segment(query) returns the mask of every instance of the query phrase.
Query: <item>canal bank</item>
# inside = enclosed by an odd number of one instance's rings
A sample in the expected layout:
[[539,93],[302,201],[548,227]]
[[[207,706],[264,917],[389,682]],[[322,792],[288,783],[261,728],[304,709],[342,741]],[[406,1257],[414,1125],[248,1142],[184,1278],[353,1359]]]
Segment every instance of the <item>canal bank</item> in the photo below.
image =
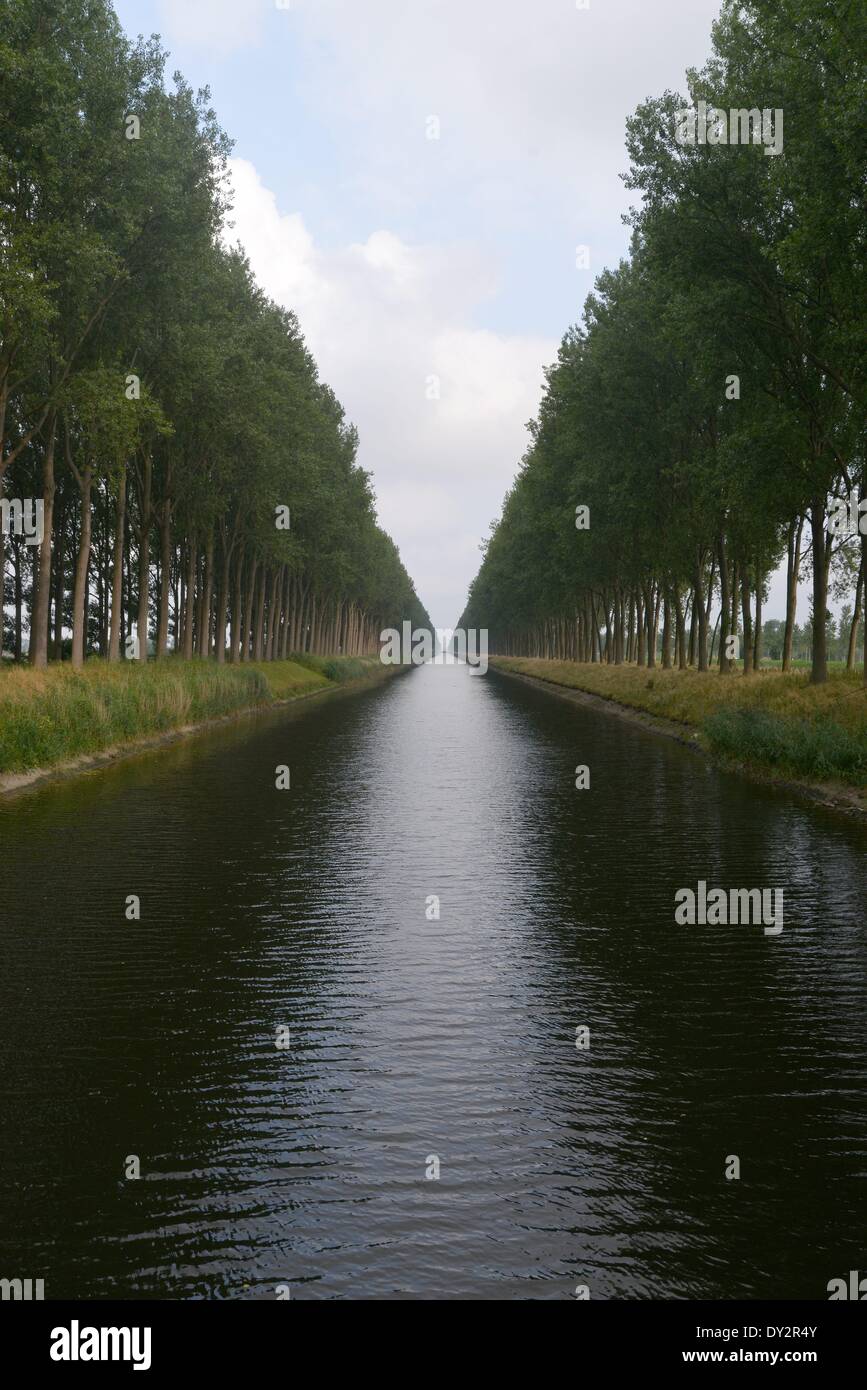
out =
[[[737,723],[724,729],[725,741],[713,738],[714,715],[743,720],[744,743],[748,745],[751,734],[749,719],[773,718],[772,713],[737,705],[737,675],[726,678],[725,695],[736,697],[731,706],[720,700],[715,710],[714,701],[722,688],[709,684],[720,679],[713,673],[687,673],[687,677],[709,683],[700,701],[677,698],[677,681],[685,674],[612,667],[588,666],[535,659],[490,657],[488,669],[500,676],[525,683],[583,707],[596,709],[678,743],[727,770],[736,772],[758,783],[777,788],[867,823],[867,778],[858,786],[838,780],[792,774],[786,767],[775,767],[764,749],[765,758],[740,756],[732,750],[738,734]],[[851,698],[867,710],[867,691],[856,686],[838,695],[836,705]],[[777,673],[762,673],[750,693],[761,692],[761,681],[778,679]],[[867,726],[867,716],[852,721],[857,737],[866,737],[859,725]],[[807,723],[804,716],[788,718],[790,728]],[[668,716],[665,710],[677,710],[678,718]]]
[[164,664],[110,666],[92,661],[81,671],[56,666],[37,673],[26,668],[0,673],[0,800],[50,782],[63,780],[168,746],[224,724],[315,697],[374,685],[406,668],[382,665],[376,658],[302,657],[292,660],[220,666],[171,658]]

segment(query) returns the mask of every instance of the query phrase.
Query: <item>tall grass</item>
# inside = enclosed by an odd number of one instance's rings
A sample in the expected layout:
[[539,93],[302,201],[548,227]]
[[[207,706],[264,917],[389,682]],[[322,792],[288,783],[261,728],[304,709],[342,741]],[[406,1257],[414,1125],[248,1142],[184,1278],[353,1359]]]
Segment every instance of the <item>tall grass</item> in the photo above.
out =
[[273,686],[261,669],[250,664],[222,666],[206,662],[169,659],[158,663],[121,663],[109,665],[94,659],[80,671],[57,665],[38,671],[23,667],[0,670],[0,775],[50,767],[65,761],[251,707],[268,704],[291,688],[293,693],[325,684],[322,680],[290,663],[273,663]]
[[309,653],[292,653],[291,658],[292,662],[323,675],[326,679],[339,683],[363,678],[381,673],[383,667],[378,657],[321,656]]
[[854,733],[828,720],[785,719],[772,712],[758,709],[728,708],[719,710],[705,720],[703,728],[710,746],[718,754],[800,775],[826,780],[835,779],[857,786],[867,785],[867,735]]
[[257,671],[262,677],[273,699],[281,700],[293,697],[314,690],[328,687],[330,683],[327,677],[314,669],[302,666],[298,659],[268,662],[246,663],[246,669]]
[[867,784],[867,693],[859,674],[837,669],[823,685],[810,685],[808,671],[779,672],[768,669],[746,678],[741,674],[639,668],[625,665],[583,664],[535,659],[491,657],[491,665],[594,694],[700,730],[712,750],[727,757],[818,780],[839,779],[858,786]]

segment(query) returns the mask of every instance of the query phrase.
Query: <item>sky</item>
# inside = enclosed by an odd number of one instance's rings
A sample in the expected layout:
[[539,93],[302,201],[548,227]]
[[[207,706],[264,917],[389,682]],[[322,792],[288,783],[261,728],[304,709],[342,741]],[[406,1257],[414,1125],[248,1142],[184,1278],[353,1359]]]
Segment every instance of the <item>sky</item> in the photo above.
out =
[[[685,91],[685,69],[705,62],[720,0],[590,0],[588,9],[571,0],[192,0],[114,0],[119,17],[129,35],[159,33],[170,53],[168,72],[180,69],[193,87],[209,86],[220,123],[235,142],[231,164],[235,203],[228,239],[242,242],[258,281],[271,296],[296,312],[323,379],[332,386],[360,433],[359,463],[373,475],[380,522],[393,537],[436,627],[455,626],[481,559],[479,545],[495,521],[528,444],[527,423],[537,412],[546,368],[602,268],[616,265],[628,249],[625,121],[642,99],[668,88]],[[784,613],[783,585],[773,582],[768,617]],[[577,268],[579,246],[589,250],[589,268]]]

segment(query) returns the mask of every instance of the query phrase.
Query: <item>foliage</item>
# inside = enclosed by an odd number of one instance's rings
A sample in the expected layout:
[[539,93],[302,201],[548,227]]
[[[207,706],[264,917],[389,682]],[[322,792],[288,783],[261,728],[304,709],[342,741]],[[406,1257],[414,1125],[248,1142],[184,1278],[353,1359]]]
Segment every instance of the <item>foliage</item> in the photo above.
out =
[[48,534],[38,556],[13,542],[16,655],[26,649],[40,666],[47,659],[50,629],[57,657],[71,628],[73,662],[80,665],[89,650],[117,660],[136,631],[142,653],[152,635],[158,657],[172,649],[239,660],[284,657],[289,643],[317,652],[370,652],[381,627],[429,621],[391,539],[378,527],[370,475],[357,464],[357,434],[331,389],[321,381],[295,315],[262,293],[240,248],[228,246],[231,207],[226,172],[231,143],[218,124],[207,90],[195,93],[178,73],[169,85],[159,39],[127,41],[108,0],[6,0],[0,16],[0,491],[45,499]]
[[[599,276],[579,324],[565,334],[516,480],[489,541],[460,624],[490,628],[492,649],[501,653],[622,662],[707,667],[714,637],[711,613],[717,611],[719,669],[729,670],[726,639],[740,635],[747,671],[761,659],[762,606],[769,576],[784,557],[794,577],[808,564],[813,580],[812,680],[826,679],[828,575],[837,590],[863,592],[867,535],[837,535],[828,522],[833,499],[867,495],[865,460],[865,371],[867,367],[867,222],[864,199],[867,15],[862,6],[815,5],[809,0],[726,0],[714,34],[715,55],[702,71],[688,73],[689,96],[667,93],[643,103],[628,123],[629,187],[640,192],[629,260]],[[769,156],[762,144],[678,143],[677,114],[703,101],[726,111],[752,106],[785,113],[783,152]],[[790,663],[797,583],[791,585],[782,657]],[[575,528],[577,506],[589,508],[589,527]]]

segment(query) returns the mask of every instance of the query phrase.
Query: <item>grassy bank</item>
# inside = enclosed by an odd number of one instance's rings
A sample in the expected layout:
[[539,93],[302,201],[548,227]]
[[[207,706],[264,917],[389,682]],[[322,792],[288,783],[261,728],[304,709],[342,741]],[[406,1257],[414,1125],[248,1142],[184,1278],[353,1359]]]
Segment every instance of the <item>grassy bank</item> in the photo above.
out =
[[722,758],[763,770],[816,781],[838,781],[854,787],[867,787],[867,696],[860,675],[834,672],[826,684],[811,687],[807,671],[766,671],[748,678],[735,674],[722,677],[716,672],[681,671],[513,658],[491,658],[491,665],[601,697],[697,730],[704,746]]
[[66,762],[236,712],[293,698],[383,671],[377,659],[302,657],[286,661],[228,666],[170,658],[164,662],[107,664],[93,659],[79,673],[64,664],[37,671],[24,667],[0,668],[0,775],[26,773],[36,768],[49,769]]

